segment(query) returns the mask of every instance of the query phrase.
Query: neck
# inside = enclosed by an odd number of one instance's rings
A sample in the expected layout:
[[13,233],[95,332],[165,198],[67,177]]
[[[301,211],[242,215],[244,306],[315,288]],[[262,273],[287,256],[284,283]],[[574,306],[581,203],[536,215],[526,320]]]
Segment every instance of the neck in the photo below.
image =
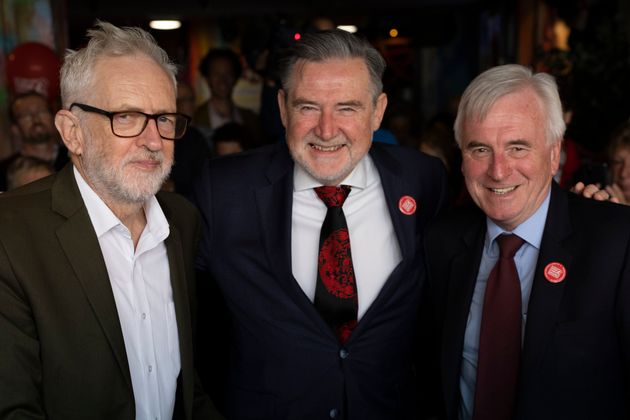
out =
[[104,189],[97,186],[86,174],[83,168],[80,160],[73,156],[73,163],[85,181],[90,187],[99,197],[130,232],[134,246],[134,250],[136,248],[140,237],[147,223],[143,205],[145,203],[139,202],[131,202],[118,199],[114,197]]
[[220,98],[212,97],[210,100],[211,108],[217,113],[222,116],[227,118],[232,116],[233,106],[230,100],[226,98]]
[[136,249],[140,237],[147,223],[145,213],[142,204],[122,204],[118,203],[114,204],[104,200],[104,201],[112,211],[129,230],[131,235],[134,246],[134,249]]

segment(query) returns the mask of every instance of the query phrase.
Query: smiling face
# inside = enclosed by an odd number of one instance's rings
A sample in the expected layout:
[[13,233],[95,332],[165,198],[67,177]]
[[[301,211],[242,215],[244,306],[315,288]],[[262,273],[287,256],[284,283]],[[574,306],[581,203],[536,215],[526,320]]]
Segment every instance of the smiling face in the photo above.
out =
[[330,59],[320,62],[299,61],[294,67],[290,79],[288,92],[280,91],[278,98],[282,121],[286,129],[286,140],[293,159],[312,176],[325,185],[337,185],[352,171],[369,150],[373,133],[379,127],[387,102],[385,94],[381,93],[375,103],[373,99],[368,70],[362,58]]
[[[119,203],[140,203],[156,193],[169,173],[173,160],[174,142],[160,137],[154,120],[150,120],[142,133],[134,138],[121,138],[113,135],[108,117],[88,112],[82,119],[87,123],[82,126],[82,143],[79,150],[72,150],[74,154],[79,154],[75,161],[82,174],[95,191],[106,201],[110,200]],[[153,114],[158,113],[175,112],[176,104],[175,90],[172,80],[162,68],[148,57],[140,55],[129,57],[109,57],[98,62],[95,67],[92,99],[90,105],[110,111],[135,110]]]
[[504,229],[511,231],[534,214],[546,197],[551,185],[551,180],[558,168],[561,144],[560,139],[550,146],[546,139],[544,113],[541,101],[531,90],[527,89],[503,96],[493,105],[483,121],[470,120],[464,123],[462,135],[462,150],[463,158],[462,169],[468,190],[472,198],[488,217]]

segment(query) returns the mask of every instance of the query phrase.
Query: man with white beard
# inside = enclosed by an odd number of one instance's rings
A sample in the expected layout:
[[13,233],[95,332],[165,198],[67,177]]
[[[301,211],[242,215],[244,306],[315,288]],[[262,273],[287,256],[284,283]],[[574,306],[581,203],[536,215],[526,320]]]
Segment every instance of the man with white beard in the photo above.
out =
[[200,221],[194,208],[178,196],[157,193],[172,167],[174,143],[185,134],[189,118],[176,112],[175,67],[149,33],[137,28],[119,28],[101,21],[88,33],[89,41],[85,48],[67,53],[61,72],[62,109],[55,115],[55,122],[72,160],[60,173],[3,195],[0,201],[0,408],[0,418],[97,419],[130,419],[213,418],[213,406],[197,385],[193,367],[191,303],[194,296],[193,261]]

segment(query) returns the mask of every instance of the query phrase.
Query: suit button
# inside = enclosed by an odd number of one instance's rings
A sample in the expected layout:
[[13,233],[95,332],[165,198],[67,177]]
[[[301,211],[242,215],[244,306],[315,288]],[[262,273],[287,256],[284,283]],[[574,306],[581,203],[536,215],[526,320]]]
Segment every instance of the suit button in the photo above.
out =
[[345,349],[341,349],[339,353],[339,355],[341,359],[345,359],[349,356],[349,352]]
[[339,411],[339,410],[334,408],[330,410],[329,414],[330,418],[334,418],[333,419],[338,417]]

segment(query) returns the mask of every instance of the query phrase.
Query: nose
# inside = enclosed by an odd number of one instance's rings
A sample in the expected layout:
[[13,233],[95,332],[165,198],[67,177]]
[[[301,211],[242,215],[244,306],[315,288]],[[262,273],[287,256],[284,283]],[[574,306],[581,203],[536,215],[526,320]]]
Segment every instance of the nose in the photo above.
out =
[[496,181],[500,181],[506,178],[510,175],[511,169],[509,160],[505,156],[500,153],[493,153],[489,163],[487,173],[489,177]]
[[323,140],[328,140],[333,138],[337,135],[336,128],[335,117],[331,111],[323,110],[320,115],[318,123],[315,129],[315,134]]
[[156,119],[149,119],[145,128],[138,138],[138,144],[141,146],[145,146],[148,150],[153,151],[158,151],[162,149],[163,145],[164,139],[162,139],[158,131]]

